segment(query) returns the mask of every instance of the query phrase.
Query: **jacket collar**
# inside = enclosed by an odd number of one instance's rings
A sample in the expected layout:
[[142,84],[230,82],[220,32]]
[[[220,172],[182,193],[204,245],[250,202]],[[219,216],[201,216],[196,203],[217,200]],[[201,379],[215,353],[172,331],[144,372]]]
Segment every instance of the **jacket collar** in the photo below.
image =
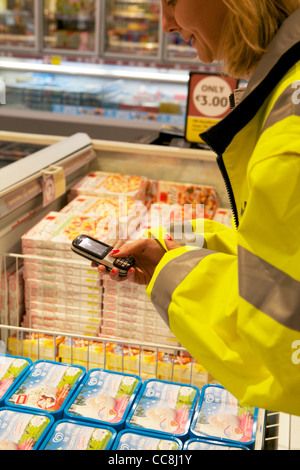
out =
[[241,100],[239,104],[232,110],[230,114],[217,124],[201,134],[201,138],[219,155],[223,154],[226,149],[234,137],[255,115],[262,105],[265,100],[276,85],[296,62],[300,60],[300,8],[287,18],[270,44],[268,50],[261,60],[250,80]]

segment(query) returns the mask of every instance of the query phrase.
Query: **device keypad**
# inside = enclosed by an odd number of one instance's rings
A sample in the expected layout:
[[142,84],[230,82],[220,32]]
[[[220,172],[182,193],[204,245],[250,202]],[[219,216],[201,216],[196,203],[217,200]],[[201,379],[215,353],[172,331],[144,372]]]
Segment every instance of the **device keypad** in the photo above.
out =
[[127,257],[123,258],[118,258],[114,260],[114,266],[120,269],[128,269],[132,266],[134,265],[134,260],[131,255]]

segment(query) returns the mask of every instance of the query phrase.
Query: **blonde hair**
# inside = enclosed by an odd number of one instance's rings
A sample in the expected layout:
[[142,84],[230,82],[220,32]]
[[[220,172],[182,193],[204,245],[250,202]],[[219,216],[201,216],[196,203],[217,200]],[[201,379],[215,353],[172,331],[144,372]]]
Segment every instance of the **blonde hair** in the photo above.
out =
[[219,56],[223,61],[224,72],[237,78],[241,78],[251,74],[264,54],[267,50],[269,44],[277,32],[284,20],[300,7],[300,0],[223,0],[224,4],[228,7],[228,17],[226,20],[219,52]]

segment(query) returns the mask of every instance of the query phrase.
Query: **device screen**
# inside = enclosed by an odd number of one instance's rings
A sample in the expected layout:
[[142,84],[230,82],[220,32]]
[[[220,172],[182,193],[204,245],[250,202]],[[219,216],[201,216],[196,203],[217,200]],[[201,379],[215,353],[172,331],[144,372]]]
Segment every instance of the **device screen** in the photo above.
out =
[[94,254],[102,259],[106,257],[111,250],[111,247],[101,243],[93,240],[89,238],[83,238],[81,242],[80,243],[80,247],[84,249],[93,254]]

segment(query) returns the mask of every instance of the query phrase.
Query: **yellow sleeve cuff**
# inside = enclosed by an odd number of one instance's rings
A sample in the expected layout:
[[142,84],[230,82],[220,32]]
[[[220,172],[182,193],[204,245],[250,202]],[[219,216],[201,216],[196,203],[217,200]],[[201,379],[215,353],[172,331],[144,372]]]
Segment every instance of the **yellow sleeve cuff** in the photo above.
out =
[[155,283],[156,279],[160,272],[167,263],[177,257],[189,251],[195,250],[199,249],[197,247],[187,246],[183,246],[178,248],[167,251],[158,264],[151,279],[151,280],[146,289],[147,294],[151,301],[151,292]]

